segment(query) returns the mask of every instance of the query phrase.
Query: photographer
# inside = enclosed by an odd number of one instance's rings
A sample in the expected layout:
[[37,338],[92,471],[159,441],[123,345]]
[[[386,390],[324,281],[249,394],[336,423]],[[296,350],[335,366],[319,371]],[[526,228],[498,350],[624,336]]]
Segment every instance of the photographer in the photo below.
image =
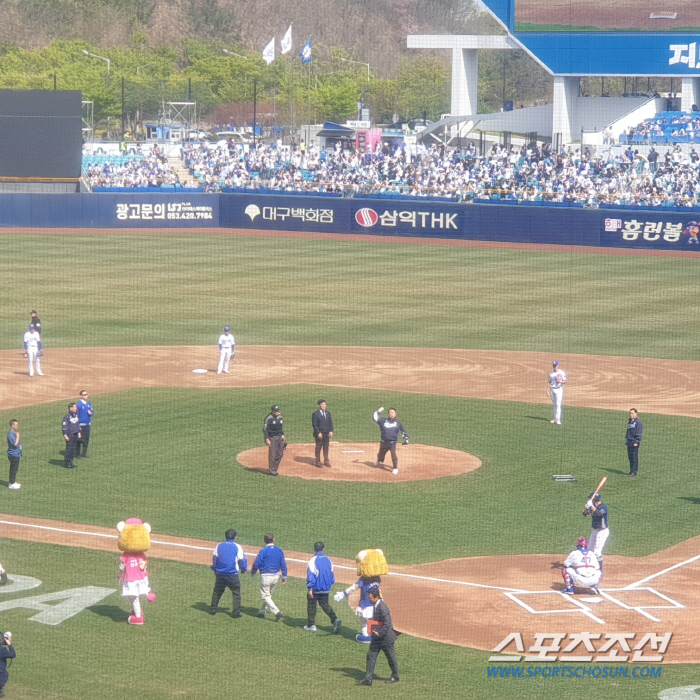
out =
[[9,678],[7,667],[7,659],[12,659],[16,657],[16,653],[12,643],[12,633],[8,631],[4,634],[2,639],[0,642],[0,698],[5,697],[3,690]]

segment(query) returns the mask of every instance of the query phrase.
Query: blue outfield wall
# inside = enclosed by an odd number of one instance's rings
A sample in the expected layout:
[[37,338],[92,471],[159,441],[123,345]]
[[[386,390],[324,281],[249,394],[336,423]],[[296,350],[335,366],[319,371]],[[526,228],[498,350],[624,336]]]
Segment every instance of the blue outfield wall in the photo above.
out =
[[350,199],[310,196],[262,195],[252,192],[236,194],[84,194],[62,195],[40,194],[0,194],[0,228],[140,228],[228,228],[408,237],[418,237],[566,245],[679,250],[699,250],[700,212],[629,209],[585,209],[562,206],[532,206],[525,204],[464,204],[416,199]]

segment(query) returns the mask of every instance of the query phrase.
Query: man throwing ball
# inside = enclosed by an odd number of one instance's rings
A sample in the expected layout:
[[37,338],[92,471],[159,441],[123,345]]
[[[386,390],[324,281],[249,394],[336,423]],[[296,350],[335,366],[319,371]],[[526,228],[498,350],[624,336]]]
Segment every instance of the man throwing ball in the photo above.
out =
[[562,592],[570,595],[574,595],[574,585],[590,588],[595,594],[599,593],[598,586],[601,576],[600,566],[596,555],[588,550],[588,540],[584,537],[579,537],[575,550],[570,553],[564,563],[562,573],[566,587]]
[[378,467],[382,464],[387,452],[391,453],[393,468],[392,474],[399,475],[398,462],[396,452],[396,445],[400,431],[403,436],[405,445],[409,445],[409,436],[404,426],[397,418],[397,412],[395,408],[390,408],[388,412],[388,418],[383,418],[379,416],[384,410],[383,406],[373,413],[373,420],[379,425],[381,433],[381,440],[377,460],[374,466]]

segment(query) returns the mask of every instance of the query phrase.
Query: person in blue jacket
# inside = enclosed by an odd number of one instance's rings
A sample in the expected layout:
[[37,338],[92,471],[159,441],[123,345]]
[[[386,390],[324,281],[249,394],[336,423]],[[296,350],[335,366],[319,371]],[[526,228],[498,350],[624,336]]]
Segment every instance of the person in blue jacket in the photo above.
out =
[[308,624],[304,626],[305,630],[313,632],[317,630],[315,621],[318,604],[331,621],[334,633],[338,632],[342,623],[329,603],[329,595],[332,587],[335,582],[334,569],[332,562],[324,553],[325,545],[321,540],[314,544],[314,556],[309,560],[307,568],[307,606]]
[[9,675],[7,671],[7,660],[16,658],[16,652],[12,643],[12,633],[8,631],[5,633],[0,641],[0,698],[6,697],[5,696],[3,689],[9,679]]
[[[80,399],[77,403],[80,430],[81,436],[78,441],[76,453],[76,458],[87,458],[88,447],[90,438],[91,424],[91,420],[94,414],[94,409],[92,403],[88,401],[88,391],[83,389],[80,393]],[[82,456],[81,453],[81,446],[82,448]]]
[[213,554],[213,563],[211,567],[215,574],[215,582],[211,605],[211,615],[216,614],[221,597],[228,587],[232,592],[234,605],[232,617],[237,618],[242,617],[241,610],[241,590],[240,575],[248,570],[248,562],[242,547],[236,543],[237,531],[234,529],[230,529],[225,532],[225,541],[217,545]]
[[264,537],[265,546],[258,554],[251,570],[251,575],[255,576],[256,572],[260,570],[261,578],[261,596],[264,603],[258,614],[263,619],[268,609],[275,615],[275,620],[279,621],[284,615],[272,599],[272,594],[281,579],[283,584],[287,584],[287,567],[284,553],[275,543],[275,539],[273,533],[266,533]]

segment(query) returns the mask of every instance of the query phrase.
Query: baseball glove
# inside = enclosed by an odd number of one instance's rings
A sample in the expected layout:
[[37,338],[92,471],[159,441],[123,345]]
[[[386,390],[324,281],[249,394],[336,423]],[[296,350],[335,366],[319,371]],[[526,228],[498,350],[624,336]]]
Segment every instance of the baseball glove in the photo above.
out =
[[409,439],[404,439],[403,444],[404,445],[408,445],[410,444]]
[[38,357],[43,357],[43,349],[40,349],[37,354]]

